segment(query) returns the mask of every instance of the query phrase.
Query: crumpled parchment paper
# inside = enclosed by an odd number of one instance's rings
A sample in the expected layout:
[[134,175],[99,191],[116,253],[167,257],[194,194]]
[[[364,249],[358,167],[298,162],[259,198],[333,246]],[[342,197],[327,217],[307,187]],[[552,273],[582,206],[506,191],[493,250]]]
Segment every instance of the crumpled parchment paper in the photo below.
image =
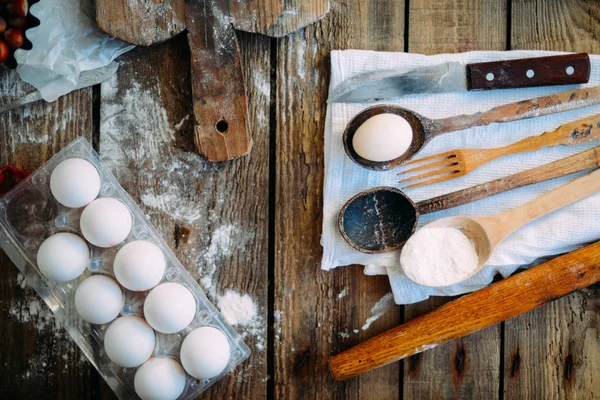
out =
[[[26,35],[33,44],[33,50],[16,50],[15,57],[18,63],[17,71],[22,79],[39,90],[43,99],[50,102],[78,88],[78,82],[82,73],[108,66],[116,57],[136,47],[111,37],[100,30],[91,16],[92,5],[91,0],[42,0],[30,7],[30,12],[41,21],[40,26],[26,30]],[[88,78],[95,74],[87,74]]]

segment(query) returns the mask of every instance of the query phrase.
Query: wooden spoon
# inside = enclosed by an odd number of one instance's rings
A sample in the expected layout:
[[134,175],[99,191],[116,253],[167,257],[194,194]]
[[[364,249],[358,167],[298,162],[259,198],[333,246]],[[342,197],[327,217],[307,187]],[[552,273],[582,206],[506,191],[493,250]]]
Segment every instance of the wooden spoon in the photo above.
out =
[[[538,197],[520,206],[490,217],[451,217],[443,218],[425,225],[422,229],[427,229],[435,227],[452,227],[460,230],[472,241],[478,256],[478,266],[467,276],[454,282],[448,282],[443,285],[426,285],[432,287],[447,286],[461,282],[473,276],[484,266],[498,244],[509,235],[523,226],[541,217],[600,191],[600,170],[596,170],[588,174],[578,178]],[[421,284],[426,284],[422,282],[415,282]]]
[[364,253],[374,254],[398,249],[410,238],[418,223],[418,219],[421,214],[426,214],[459,206],[485,198],[513,189],[571,174],[600,166],[600,147],[596,147],[568,157],[534,168],[471,187],[415,203],[401,190],[391,187],[378,187],[358,193],[343,206],[338,217],[338,227],[342,236],[353,248]]
[[[441,119],[433,120],[407,109],[393,105],[378,105],[367,108],[355,116],[348,124],[343,135],[343,142],[346,153],[352,161],[366,168],[374,170],[387,170],[398,166],[410,159],[415,155],[430,141],[436,136],[477,126],[482,126],[497,122],[507,122],[542,116],[589,106],[600,103],[600,87],[592,87],[569,91],[498,106],[486,111],[468,115],[462,115]],[[413,135],[411,145],[405,153],[395,159],[387,161],[372,161],[359,156],[354,149],[352,144],[354,135],[359,127],[370,118],[381,113],[390,113],[398,115],[405,119],[412,127]]]
[[330,358],[329,365],[334,378],[339,380],[347,379],[381,366],[400,360],[455,339],[459,338],[534,309],[550,301],[591,285],[600,281],[600,242],[593,244],[529,269],[475,292],[468,294],[441,307],[372,338]]

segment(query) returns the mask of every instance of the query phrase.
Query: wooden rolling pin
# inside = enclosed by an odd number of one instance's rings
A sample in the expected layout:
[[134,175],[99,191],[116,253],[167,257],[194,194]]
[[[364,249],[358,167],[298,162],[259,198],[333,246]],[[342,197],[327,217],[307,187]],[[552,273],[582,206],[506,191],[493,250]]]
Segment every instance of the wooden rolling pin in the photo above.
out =
[[329,363],[330,369],[335,379],[340,380],[347,379],[368,371],[402,359],[493,325],[512,317],[525,313],[555,299],[591,285],[600,281],[600,241],[532,268],[453,301],[439,308],[370,339],[330,358]]

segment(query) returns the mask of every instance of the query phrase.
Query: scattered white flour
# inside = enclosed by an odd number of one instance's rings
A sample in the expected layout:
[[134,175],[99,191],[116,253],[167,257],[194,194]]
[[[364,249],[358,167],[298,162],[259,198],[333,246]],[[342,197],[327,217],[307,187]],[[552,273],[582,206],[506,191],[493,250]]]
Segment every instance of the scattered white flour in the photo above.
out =
[[229,324],[234,325],[242,324],[243,325],[248,323],[256,317],[257,313],[256,307],[251,297],[247,294],[241,295],[231,290],[227,290],[223,296],[218,300],[218,306],[221,312]]
[[[25,289],[29,293],[24,297],[10,300],[9,304],[0,302],[0,315],[9,315],[11,319],[19,323],[32,326],[44,338],[37,341],[37,352],[27,360],[28,364],[27,370],[22,373],[22,377],[34,379],[48,379],[56,373],[56,364],[59,359],[66,361],[75,357],[77,346],[70,338],[68,334],[60,325],[47,305],[43,303],[31,289]],[[24,277],[20,272],[17,276],[17,284],[22,287],[27,285]],[[77,365],[83,365],[88,361],[81,352],[77,360]],[[68,364],[64,363],[62,372],[68,372]],[[81,374],[86,373],[86,368],[80,368]]]
[[258,314],[256,305],[251,297],[246,294],[242,295],[232,290],[227,290],[224,295],[218,298],[217,305],[227,322],[234,326],[240,326],[241,330],[240,334],[245,338],[252,335],[255,339],[255,346],[257,350],[262,351],[266,349],[266,341],[265,337],[266,325],[263,317]]
[[147,15],[157,16],[156,20],[161,22],[157,23],[142,24],[140,36],[148,39],[147,46],[152,43],[152,39],[157,37],[163,40],[176,34],[182,31],[185,27],[183,23],[176,16],[175,10],[173,10],[172,5],[167,2],[155,2],[144,0],[128,0],[127,3],[129,9],[143,9]]
[[347,295],[347,288],[345,288],[338,294],[337,298],[338,300],[341,299]]
[[280,310],[276,310],[275,312],[274,310],[274,337],[275,341],[279,341],[281,337],[282,331],[282,324],[284,316],[284,312]]
[[216,289],[213,282],[215,273],[219,262],[225,258],[230,257],[232,253],[231,242],[232,235],[236,234],[238,228],[231,224],[226,224],[218,227],[211,236],[210,243],[208,247],[202,252],[200,258],[197,263],[198,267],[197,271],[200,276],[200,283],[204,289],[212,299],[216,299]]
[[181,119],[178,123],[174,125],[174,129],[177,131],[179,131],[188,120],[190,119],[191,115],[192,114],[187,114],[186,116]]
[[356,334],[358,334],[360,331],[361,330],[355,329],[352,331]]
[[118,74],[114,74],[109,80],[101,84],[101,95],[104,100],[110,99],[114,99],[118,93]]
[[264,74],[257,73],[254,78],[254,89],[258,92],[263,96],[268,97],[270,96],[271,87],[270,80],[268,75]]
[[458,229],[450,227],[433,227],[420,230],[408,240],[401,252],[400,261],[403,270],[409,279],[419,284],[429,286],[446,286],[457,283],[469,277],[478,266],[478,256],[474,246],[470,239]]
[[347,332],[338,332],[338,336],[340,336],[340,337],[345,339],[350,337],[349,333]]
[[[236,48],[235,38],[235,34],[232,30],[232,26],[236,20],[232,16],[223,13],[217,5],[213,5],[212,10],[213,16],[216,21],[213,25],[213,34],[215,38],[220,38],[220,40],[216,41],[215,51],[217,56],[224,57],[234,52]],[[225,33],[229,30],[229,34]]]
[[21,288],[25,288],[27,285],[27,283],[25,277],[22,273],[19,272],[17,275],[17,283]]
[[361,330],[367,330],[371,325],[374,322],[386,313],[392,306],[394,304],[393,293],[388,293],[379,300],[376,303],[371,309],[371,315],[366,321],[364,325],[362,326]]
[[[101,85],[103,100],[101,108],[101,117],[100,154],[104,163],[108,166],[127,190],[126,182],[137,182],[140,187],[146,187],[140,198],[142,204],[150,214],[168,215],[172,219],[187,223],[199,221],[201,208],[198,204],[197,196],[199,184],[204,188],[212,186],[214,178],[209,172],[215,167],[203,159],[191,149],[187,151],[177,146],[176,134],[185,126],[192,123],[188,114],[174,124],[170,123],[166,109],[162,105],[160,86],[157,81],[154,87],[145,88],[135,80],[130,80],[129,88],[117,90],[118,82],[115,78]],[[214,196],[217,203],[224,202],[222,193],[218,193]]]
[[[190,138],[183,138],[181,131],[191,136],[194,114],[180,115],[172,123],[163,104],[174,99],[171,93],[169,99],[164,101],[158,79],[146,78],[138,81],[137,75],[126,74],[128,85],[119,84],[116,78],[102,84],[101,131],[99,147],[102,160],[128,191],[127,183],[146,189],[141,192],[132,192],[133,197],[138,196],[144,213],[155,223],[157,217],[172,220],[190,229],[190,234],[176,251],[178,257],[189,270],[195,270],[200,284],[211,301],[218,305],[221,293],[217,291],[218,269],[226,263],[231,263],[234,254],[241,253],[255,233],[229,223],[222,224],[224,216],[219,212],[204,212],[215,207],[218,211],[227,198],[230,175],[217,163],[208,162],[198,155],[190,144]],[[266,348],[266,323],[256,308],[256,316],[244,324],[239,323],[241,333],[259,352]],[[127,63],[136,62],[125,58],[121,65],[121,78],[127,69]],[[172,237],[172,232],[161,232],[166,239]],[[175,87],[190,85],[186,82],[174,83]]]
[[62,334],[63,331],[60,325],[53,315],[49,308],[38,299],[32,299],[27,302],[25,301],[17,301],[12,303],[9,312],[14,319],[21,323],[33,323],[37,331],[41,332],[47,329],[53,329],[61,332]]
[[181,195],[180,191],[175,187],[169,187],[166,192],[157,195],[151,190],[146,190],[141,196],[141,202],[145,205],[153,209],[165,212],[169,212],[172,218],[188,223],[192,223],[201,217],[200,208],[193,210],[185,209],[181,210],[172,210],[172,204],[176,204],[181,202],[180,195]]

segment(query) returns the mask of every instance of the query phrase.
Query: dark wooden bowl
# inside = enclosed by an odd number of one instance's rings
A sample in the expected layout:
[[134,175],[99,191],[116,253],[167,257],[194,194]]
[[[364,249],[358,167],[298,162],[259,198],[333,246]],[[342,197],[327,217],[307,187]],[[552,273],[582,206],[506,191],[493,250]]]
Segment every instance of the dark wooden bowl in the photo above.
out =
[[401,247],[415,231],[419,214],[416,204],[400,190],[392,187],[377,187],[358,193],[345,203],[340,212],[338,219],[338,227],[341,234],[348,243],[355,249],[363,253],[374,254],[395,250]]
[[413,131],[413,136],[411,144],[404,154],[411,154],[422,147],[427,136],[423,134],[424,130],[422,122],[414,112],[394,105],[377,105],[367,108],[356,115],[348,124],[343,135],[343,143],[346,153],[351,160],[357,164],[369,169],[378,171],[389,170],[402,164],[407,158],[402,156],[392,160],[380,162],[368,160],[358,155],[354,149],[352,144],[354,135],[359,127],[366,121],[372,117],[377,115],[386,113],[398,115],[408,121]]

